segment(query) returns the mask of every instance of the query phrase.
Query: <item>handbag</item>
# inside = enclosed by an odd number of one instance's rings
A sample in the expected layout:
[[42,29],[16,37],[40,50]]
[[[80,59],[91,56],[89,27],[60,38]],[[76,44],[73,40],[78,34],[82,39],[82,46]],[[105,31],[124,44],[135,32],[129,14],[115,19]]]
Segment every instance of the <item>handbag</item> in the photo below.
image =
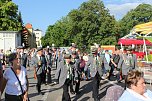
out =
[[[18,81],[22,92],[22,96],[24,96],[25,92],[24,92],[22,87],[21,84],[21,83],[14,70],[13,69],[12,67],[11,69],[15,75]],[[27,101],[30,101],[29,97],[28,96]]]

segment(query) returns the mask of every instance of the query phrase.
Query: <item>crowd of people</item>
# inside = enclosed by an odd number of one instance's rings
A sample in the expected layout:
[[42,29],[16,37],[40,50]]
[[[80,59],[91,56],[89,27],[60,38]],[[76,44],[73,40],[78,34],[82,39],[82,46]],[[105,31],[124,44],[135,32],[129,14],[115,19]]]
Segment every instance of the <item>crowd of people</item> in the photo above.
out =
[[[124,97],[128,97],[132,96],[132,99],[137,99],[140,101],[152,101],[151,91],[145,89],[145,84],[142,73],[136,70],[138,69],[137,64],[137,59],[136,55],[132,53],[132,48],[130,47],[125,48],[124,51],[120,50],[116,48],[114,53],[110,54],[109,50],[105,50],[98,46],[93,46],[89,53],[85,52],[81,52],[77,48],[76,44],[72,44],[70,48],[68,49],[52,48],[48,48],[50,47],[44,48],[40,47],[36,49],[25,50],[23,46],[19,46],[16,50],[8,55],[4,54],[3,50],[0,51],[0,95],[0,97],[5,88],[5,101],[28,101],[28,83],[27,70],[34,70],[34,77],[37,81],[36,87],[38,94],[42,95],[41,88],[41,83],[48,84],[52,83],[59,84],[63,89],[62,101],[71,101],[70,94],[68,93],[75,94],[80,94],[80,88],[82,79],[87,81],[90,80],[92,81],[92,96],[94,99],[94,101],[100,101],[99,96],[99,87],[100,81],[105,79],[110,80],[115,77],[118,83],[122,81],[122,80],[126,80],[126,90],[122,92],[122,96],[120,97],[119,101],[131,101],[133,100],[128,100]],[[55,74],[55,78],[53,81],[51,77],[51,72],[53,65],[56,70]],[[137,88],[138,82],[140,87],[145,90],[141,92]],[[105,97],[105,101],[118,101],[116,100],[107,100]],[[7,65],[10,68],[6,68]]]

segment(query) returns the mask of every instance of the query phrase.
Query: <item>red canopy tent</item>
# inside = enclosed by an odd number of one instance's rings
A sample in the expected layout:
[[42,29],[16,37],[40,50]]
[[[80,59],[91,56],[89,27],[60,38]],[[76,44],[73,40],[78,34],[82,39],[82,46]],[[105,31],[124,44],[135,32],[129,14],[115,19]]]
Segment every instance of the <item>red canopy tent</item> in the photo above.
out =
[[[131,44],[138,45],[144,45],[144,40],[130,39],[119,39],[118,44],[127,45],[133,45]],[[151,42],[147,40],[145,40],[145,44],[148,45],[152,46],[152,42]]]

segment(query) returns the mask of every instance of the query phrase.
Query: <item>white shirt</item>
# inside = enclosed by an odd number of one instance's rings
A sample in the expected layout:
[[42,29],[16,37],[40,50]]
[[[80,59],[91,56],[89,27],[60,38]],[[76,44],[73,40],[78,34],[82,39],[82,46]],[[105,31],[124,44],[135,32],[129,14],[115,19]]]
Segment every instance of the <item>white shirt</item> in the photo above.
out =
[[110,61],[110,55],[106,53],[105,52],[105,57],[109,65]]
[[[152,101],[152,99],[149,97],[148,94],[145,93],[143,94],[144,96],[141,95],[130,89],[127,88],[126,90],[135,96],[136,98],[143,100],[143,101]],[[145,96],[145,97],[144,97]]]
[[[6,88],[5,92],[8,94],[13,95],[21,95],[22,93],[21,88],[17,79],[14,73],[11,69],[12,68],[8,68],[7,70],[6,68],[6,72],[5,70],[3,77],[4,75],[4,77],[7,81]],[[26,78],[27,72],[25,68],[26,67],[21,66],[21,70],[19,75],[17,75],[21,83],[23,90],[24,91],[28,90],[27,89],[26,83],[27,84]]]

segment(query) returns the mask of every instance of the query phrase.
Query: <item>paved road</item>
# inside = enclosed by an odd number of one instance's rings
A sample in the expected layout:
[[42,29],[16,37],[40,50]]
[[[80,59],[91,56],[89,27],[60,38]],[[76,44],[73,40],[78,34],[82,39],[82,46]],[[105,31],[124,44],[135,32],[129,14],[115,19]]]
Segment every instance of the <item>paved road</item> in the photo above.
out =
[[[62,88],[61,88],[57,85],[50,84],[48,85],[42,84],[42,89],[43,95],[38,95],[36,89],[35,84],[36,86],[36,81],[33,77],[33,70],[29,70],[31,71],[28,71],[29,85],[30,86],[29,89],[29,96],[31,101],[61,101],[62,94],[63,92],[62,93]],[[92,82],[90,81],[81,81],[80,88],[81,93],[78,95],[71,95],[70,93],[70,95],[72,99],[72,101],[93,101],[92,96]],[[117,84],[115,85],[119,85],[123,87],[124,85],[124,83],[118,83],[115,81],[104,80],[100,82],[100,86],[99,93],[100,101],[104,101],[104,99],[106,92],[107,88],[111,86]],[[152,86],[149,86],[149,84],[147,84],[147,88],[151,89],[152,91]],[[55,70],[53,70],[52,73],[52,79],[54,76]],[[3,101],[4,101],[4,93],[2,97],[3,99]]]

